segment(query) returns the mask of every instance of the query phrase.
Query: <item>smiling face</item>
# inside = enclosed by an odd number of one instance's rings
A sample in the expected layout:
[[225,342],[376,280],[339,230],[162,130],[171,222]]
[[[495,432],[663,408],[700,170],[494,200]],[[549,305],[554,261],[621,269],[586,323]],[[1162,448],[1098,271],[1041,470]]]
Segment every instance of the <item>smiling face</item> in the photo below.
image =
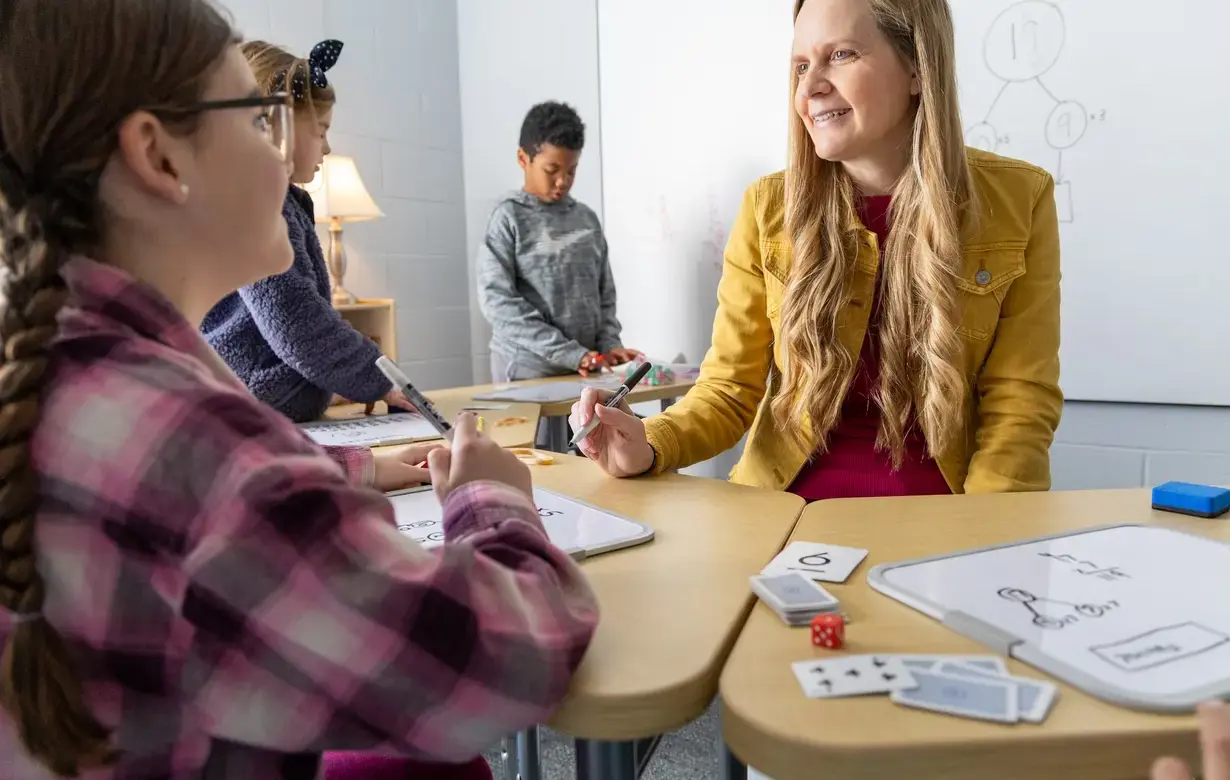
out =
[[908,160],[910,133],[920,84],[917,75],[904,63],[873,17],[868,0],[806,0],[796,17],[792,64],[797,86],[794,97],[794,109],[807,129],[819,158],[844,164],[857,181],[868,178],[895,180]]

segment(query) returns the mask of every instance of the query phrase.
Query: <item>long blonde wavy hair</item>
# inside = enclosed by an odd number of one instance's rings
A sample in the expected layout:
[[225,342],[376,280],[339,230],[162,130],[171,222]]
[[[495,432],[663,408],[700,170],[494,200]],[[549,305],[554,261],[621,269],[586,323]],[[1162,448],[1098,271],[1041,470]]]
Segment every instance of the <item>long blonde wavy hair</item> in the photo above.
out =
[[[910,162],[892,189],[892,226],[881,265],[880,381],[874,398],[883,414],[876,447],[890,452],[894,466],[901,466],[909,427],[916,417],[933,455],[943,453],[952,443],[970,399],[959,360],[961,344],[957,334],[959,313],[955,281],[962,259],[961,230],[975,215],[972,180],[967,162],[957,98],[952,20],[947,0],[866,0],[873,18],[902,61],[916,73],[920,83],[912,129]],[[783,301],[780,333],[785,358],[779,388],[769,404],[776,423],[804,446],[814,441],[822,452],[836,423],[855,368],[855,357],[838,342],[837,316],[850,299],[848,288],[857,257],[855,187],[840,163],[819,159],[805,125],[792,107],[800,76],[792,68],[789,159],[785,180],[786,225],[795,256]],[[794,12],[796,20],[806,0],[796,0]]]

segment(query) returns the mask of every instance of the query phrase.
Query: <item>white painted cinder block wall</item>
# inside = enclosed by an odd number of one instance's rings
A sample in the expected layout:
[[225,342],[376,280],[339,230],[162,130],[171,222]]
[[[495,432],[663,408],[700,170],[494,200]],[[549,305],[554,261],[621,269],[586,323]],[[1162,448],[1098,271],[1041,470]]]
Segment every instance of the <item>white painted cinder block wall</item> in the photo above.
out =
[[246,38],[269,40],[302,55],[323,38],[337,38],[345,44],[340,60],[328,76],[339,92],[331,141],[335,152],[354,157],[365,184],[386,215],[381,221],[346,225],[344,234],[350,264],[345,285],[359,297],[391,297],[397,300],[399,362],[419,387],[430,389],[471,383],[470,303],[462,174],[456,4],[454,0],[223,0]]
[[[458,19],[463,156],[466,202],[466,244],[471,278],[473,371],[476,383],[490,380],[489,353],[490,329],[478,307],[473,267],[491,212],[502,195],[523,185],[523,175],[515,160],[521,124],[531,106],[550,99],[572,104],[586,124],[586,143],[572,195],[603,217],[600,110],[597,51],[597,0],[456,0]],[[619,307],[621,319],[631,315],[627,305]]]

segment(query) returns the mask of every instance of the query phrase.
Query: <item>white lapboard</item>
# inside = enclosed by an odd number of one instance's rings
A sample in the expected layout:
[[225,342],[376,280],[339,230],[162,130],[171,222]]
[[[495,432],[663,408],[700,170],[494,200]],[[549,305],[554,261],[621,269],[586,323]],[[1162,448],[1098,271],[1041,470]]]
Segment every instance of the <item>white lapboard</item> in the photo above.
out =
[[[541,488],[534,488],[534,496],[539,515],[552,543],[576,557],[582,558],[641,544],[651,540],[655,533],[649,526]],[[424,489],[390,496],[399,530],[413,538],[426,548],[443,544],[442,508],[432,490]]]
[[490,392],[473,396],[474,400],[483,401],[502,401],[547,404],[579,399],[585,387],[595,387],[603,389],[615,388],[619,383],[619,377],[610,378],[587,381],[572,381],[552,382],[535,385],[498,388]]
[[317,443],[323,446],[357,446],[378,447],[441,438],[435,428],[421,415],[406,413],[361,417],[352,419],[314,422],[301,425],[301,429]]
[[[1161,7],[1144,0],[949,0],[954,17],[959,95],[967,144],[1038,164],[1054,176],[1062,242],[1062,388],[1069,399],[1230,405],[1230,362],[1175,359],[1175,345],[1181,341],[1185,355],[1219,355],[1230,326],[1230,309],[1223,300],[1230,273],[1218,231],[1199,228],[1222,223],[1230,198],[1215,172],[1230,169],[1230,104],[1208,98],[1230,63],[1224,32],[1230,25],[1230,4],[1221,0],[1172,0]],[[598,60],[604,225],[621,300],[638,300],[638,315],[625,324],[624,341],[654,354],[703,354],[709,346],[722,252],[745,188],[758,177],[786,167],[789,68],[793,32],[791,0],[601,0],[598,4]],[[1154,56],[1140,69],[1139,41],[1181,41],[1182,56]],[[1165,110],[1142,108],[1142,95],[1164,95]],[[1107,348],[1112,339],[1131,349]]]
[[1169,529],[1135,525],[1120,525],[941,556],[876,566],[867,576],[871,587],[937,619],[958,632],[1034,666],[1101,699],[1135,709],[1185,711],[1208,699],[1230,694],[1230,545]]

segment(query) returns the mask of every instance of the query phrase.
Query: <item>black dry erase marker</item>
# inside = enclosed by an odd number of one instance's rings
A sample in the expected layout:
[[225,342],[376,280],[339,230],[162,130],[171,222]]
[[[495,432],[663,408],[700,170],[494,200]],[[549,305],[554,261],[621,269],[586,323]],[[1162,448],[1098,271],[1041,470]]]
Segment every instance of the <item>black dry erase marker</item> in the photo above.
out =
[[[603,405],[609,408],[616,408],[648,373],[653,366],[647,361],[636,368],[632,374],[623,382],[619,388]],[[569,444],[570,447],[574,446],[592,432],[600,424],[596,413],[573,437]]]
[[452,440],[452,426],[438,412],[430,401],[413,386],[403,372],[386,356],[382,355],[376,362],[377,368],[392,382],[394,387],[401,391],[420,414],[446,439]]

